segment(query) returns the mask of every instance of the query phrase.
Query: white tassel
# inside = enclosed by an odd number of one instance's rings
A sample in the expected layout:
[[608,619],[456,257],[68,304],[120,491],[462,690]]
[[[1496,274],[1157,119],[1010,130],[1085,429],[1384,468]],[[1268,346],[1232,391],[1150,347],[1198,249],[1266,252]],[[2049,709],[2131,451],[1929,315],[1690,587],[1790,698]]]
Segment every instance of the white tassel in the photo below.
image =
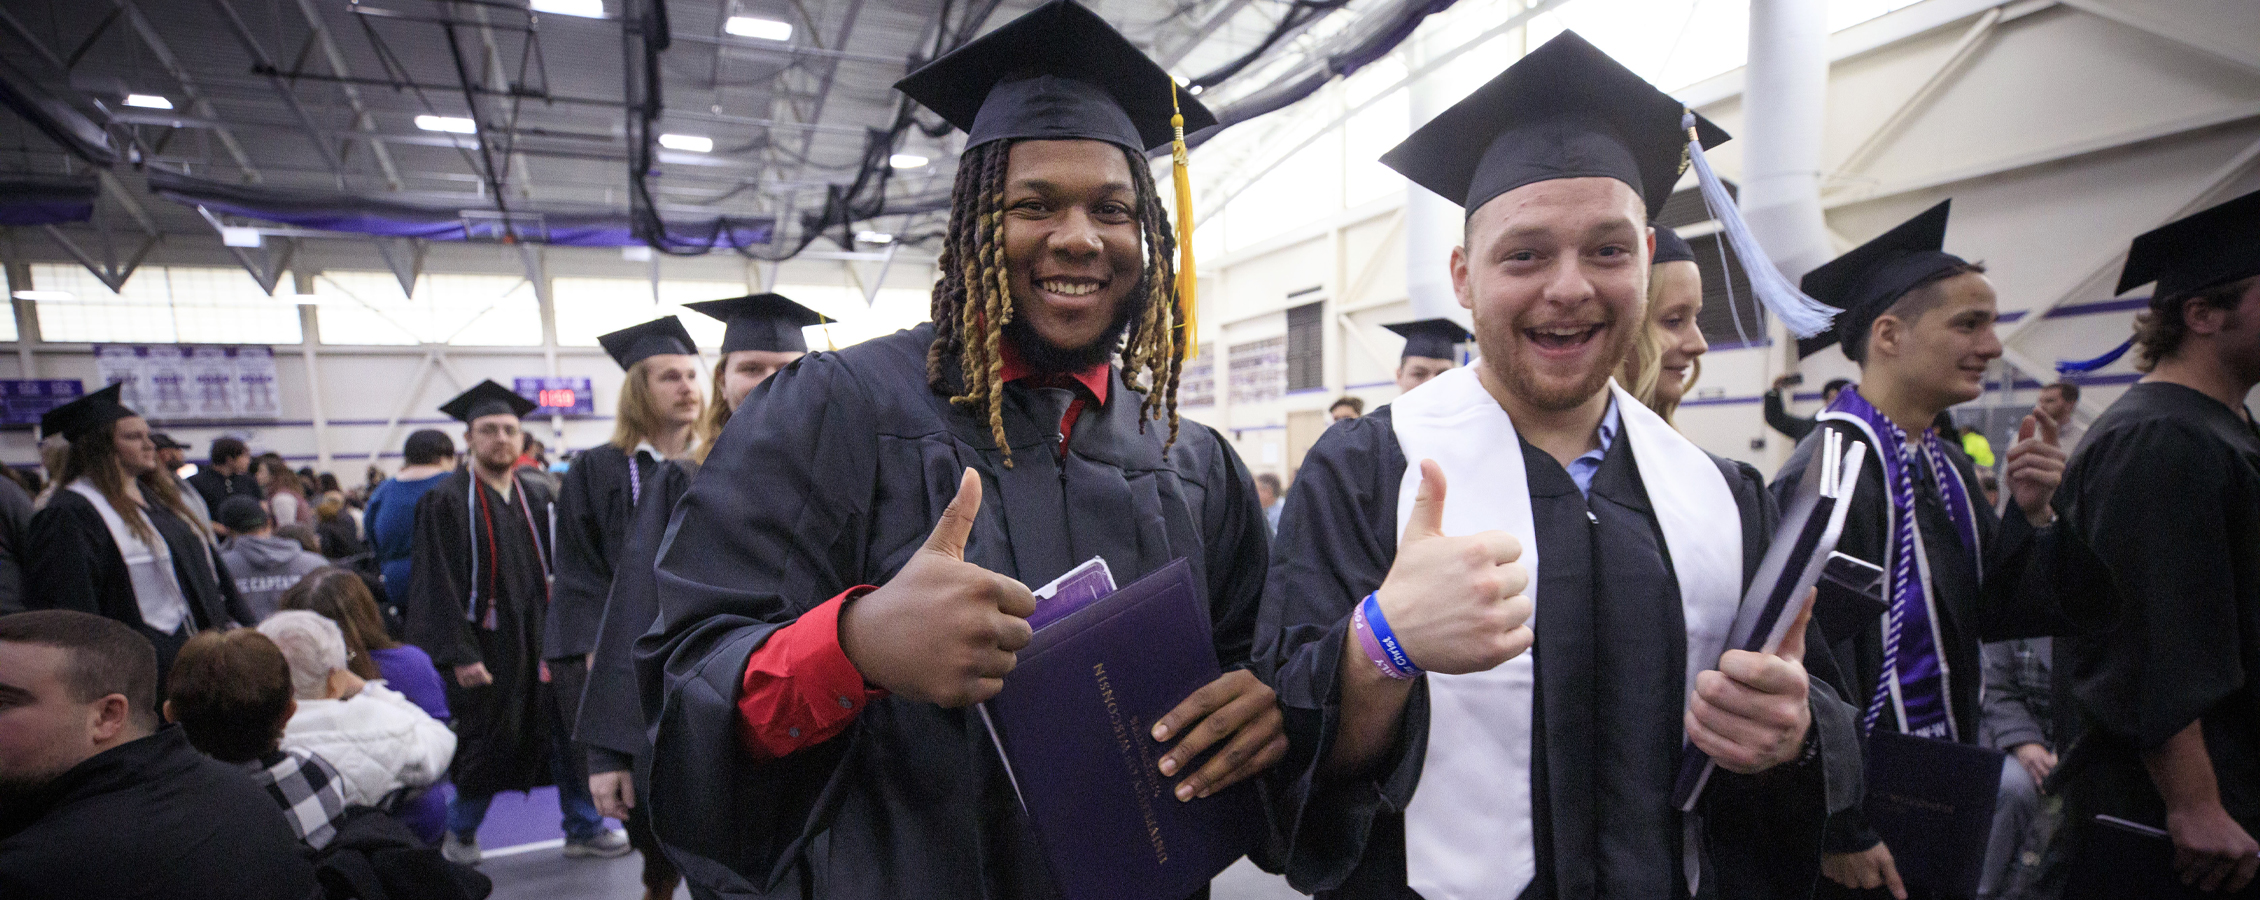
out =
[[1695,115],[1690,111],[1683,114],[1682,127],[1689,132],[1688,158],[1697,175],[1703,198],[1712,217],[1720,222],[1725,237],[1732,246],[1759,301],[1777,316],[1797,338],[1808,338],[1827,331],[1839,310],[1808,297],[1773,264],[1747,225],[1733,199],[1708,164],[1701,142],[1695,135]]

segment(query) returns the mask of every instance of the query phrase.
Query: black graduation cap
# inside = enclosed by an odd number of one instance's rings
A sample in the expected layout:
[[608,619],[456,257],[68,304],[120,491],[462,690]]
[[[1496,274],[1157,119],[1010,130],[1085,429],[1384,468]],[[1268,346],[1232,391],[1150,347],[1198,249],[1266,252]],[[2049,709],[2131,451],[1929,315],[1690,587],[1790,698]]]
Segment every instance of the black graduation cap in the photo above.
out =
[[40,431],[43,436],[63,435],[67,440],[76,441],[102,427],[122,419],[140,415],[121,404],[122,383],[113,383],[106,387],[54,408],[43,414],[40,421]]
[[670,315],[599,336],[599,343],[624,370],[651,356],[671,354],[682,355],[696,355],[695,342],[677,317]]
[[1406,341],[1400,358],[1418,357],[1457,360],[1456,345],[1473,340],[1475,336],[1450,318],[1433,318],[1384,325],[1383,327],[1404,337]]
[[1909,290],[1952,267],[1966,264],[1962,258],[1942,251],[1952,200],[1946,200],[1803,276],[1800,288],[1813,298],[1841,310],[1831,330],[1798,341],[1800,359],[1840,341],[1847,335],[1865,335],[1875,321]]
[[688,308],[726,323],[725,335],[720,350],[725,354],[743,350],[797,352],[808,351],[802,328],[824,322],[823,316],[780,294],[765,293],[749,296],[685,304]]
[[[1174,79],[1100,17],[1070,0],[1053,0],[918,69],[896,83],[896,88],[968,133],[967,148],[1004,139],[1091,139],[1107,141],[1142,153],[1170,144]],[[1216,124],[1216,118],[1191,95],[1175,96],[1187,134]]]
[[[1573,32],[1566,31],[1530,53],[1421,128],[1382,157],[1380,161],[1436,194],[1460,202],[1469,214],[1507,190],[1542,181],[1578,177],[1612,177],[1633,186],[1645,202],[1650,219],[1658,214],[1685,167],[1686,130],[1681,126],[1684,105],[1654,87]],[[1729,134],[1697,115],[1696,130],[1704,148],[1729,140]]]
[[1652,265],[1678,261],[1696,262],[1692,247],[1669,226],[1654,223],[1655,249],[1651,262]]
[[440,408],[443,413],[467,424],[479,418],[492,415],[510,415],[521,419],[538,407],[536,403],[491,380],[484,380],[477,385],[453,398]]
[[2155,281],[2154,301],[2177,301],[2195,292],[2260,273],[2260,191],[2255,191],[2157,228],[2134,239],[2115,294]]

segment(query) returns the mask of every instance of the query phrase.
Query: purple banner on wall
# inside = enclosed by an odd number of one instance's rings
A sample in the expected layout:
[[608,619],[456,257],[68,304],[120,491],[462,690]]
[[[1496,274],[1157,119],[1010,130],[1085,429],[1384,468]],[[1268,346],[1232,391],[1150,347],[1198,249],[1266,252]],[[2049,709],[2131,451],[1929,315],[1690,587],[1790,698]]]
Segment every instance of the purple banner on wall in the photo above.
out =
[[82,381],[75,379],[47,379],[43,380],[0,380],[0,427],[36,426],[43,414],[56,407],[82,396],[84,391]]

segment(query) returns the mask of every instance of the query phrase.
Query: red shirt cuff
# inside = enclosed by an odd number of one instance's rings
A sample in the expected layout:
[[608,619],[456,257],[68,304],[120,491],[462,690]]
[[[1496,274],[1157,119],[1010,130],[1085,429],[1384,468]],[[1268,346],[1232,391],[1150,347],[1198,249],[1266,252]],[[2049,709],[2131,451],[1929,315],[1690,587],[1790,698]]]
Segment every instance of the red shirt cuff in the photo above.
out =
[[779,758],[836,737],[850,726],[870,699],[885,695],[885,691],[869,687],[842,649],[839,639],[839,615],[844,604],[876,588],[861,585],[832,598],[771,634],[765,643],[750,655],[737,702],[741,738],[749,751],[759,758]]

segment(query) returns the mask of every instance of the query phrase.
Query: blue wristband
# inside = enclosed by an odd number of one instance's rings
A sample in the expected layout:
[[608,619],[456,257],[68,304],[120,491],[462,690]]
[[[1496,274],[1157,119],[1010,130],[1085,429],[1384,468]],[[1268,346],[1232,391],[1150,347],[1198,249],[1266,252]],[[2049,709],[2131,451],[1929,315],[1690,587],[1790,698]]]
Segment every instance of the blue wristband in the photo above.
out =
[[1412,662],[1391,629],[1382,612],[1378,599],[1378,593],[1369,594],[1362,602],[1361,608],[1368,627],[1391,663],[1408,677],[1420,674],[1424,671]]

